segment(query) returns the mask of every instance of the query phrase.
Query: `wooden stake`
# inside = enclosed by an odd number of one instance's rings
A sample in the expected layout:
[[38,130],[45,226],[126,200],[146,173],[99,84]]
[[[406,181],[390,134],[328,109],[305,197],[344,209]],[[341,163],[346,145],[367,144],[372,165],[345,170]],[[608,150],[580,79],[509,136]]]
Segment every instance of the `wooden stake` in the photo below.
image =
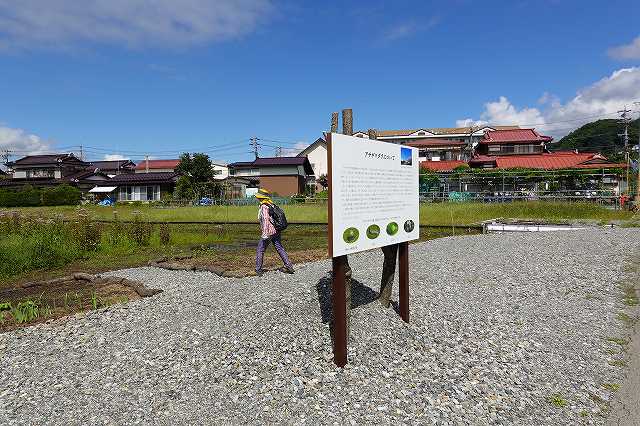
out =
[[339,367],[343,367],[347,364],[348,318],[346,291],[348,284],[345,278],[346,272],[345,268],[346,262],[346,256],[332,257],[332,267],[333,271],[332,282],[333,327],[334,341],[333,354],[334,352],[334,363]]
[[353,114],[352,109],[344,109],[342,110],[343,130],[343,134],[351,136],[353,135]]
[[408,242],[403,242],[398,244],[399,262],[399,309],[402,320],[407,323],[409,322],[409,246]]

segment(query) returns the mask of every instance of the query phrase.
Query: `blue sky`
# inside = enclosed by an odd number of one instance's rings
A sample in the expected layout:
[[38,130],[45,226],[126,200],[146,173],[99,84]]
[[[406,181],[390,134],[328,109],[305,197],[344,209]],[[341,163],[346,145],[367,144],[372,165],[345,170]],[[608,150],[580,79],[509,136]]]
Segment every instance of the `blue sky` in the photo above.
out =
[[230,161],[250,158],[248,138],[255,135],[263,139],[262,156],[272,155],[276,144],[291,149],[316,139],[328,126],[330,112],[353,107],[356,129],[386,129],[453,126],[474,122],[534,125],[541,131],[558,137],[594,117],[614,117],[617,109],[640,98],[640,2],[557,0],[519,1],[382,1],[340,2],[244,0],[96,0],[82,7],[75,0],[0,0],[0,149],[15,150],[14,158],[24,153],[74,149],[82,143],[93,160],[115,153],[138,161],[146,153],[158,158],[176,157],[180,151],[205,151],[212,157]]

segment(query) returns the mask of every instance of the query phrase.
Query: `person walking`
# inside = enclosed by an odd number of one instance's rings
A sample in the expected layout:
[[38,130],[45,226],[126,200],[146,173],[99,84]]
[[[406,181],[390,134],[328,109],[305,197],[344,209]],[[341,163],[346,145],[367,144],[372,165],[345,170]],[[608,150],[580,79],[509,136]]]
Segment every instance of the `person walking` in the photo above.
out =
[[284,266],[278,269],[279,271],[290,274],[295,272],[281,241],[281,232],[277,229],[272,220],[270,211],[276,207],[271,198],[271,194],[266,190],[261,188],[255,196],[260,202],[258,215],[261,231],[261,238],[258,244],[256,255],[256,265],[255,272],[260,276],[265,272],[263,268],[263,262],[264,254],[270,242],[272,242],[283,262]]

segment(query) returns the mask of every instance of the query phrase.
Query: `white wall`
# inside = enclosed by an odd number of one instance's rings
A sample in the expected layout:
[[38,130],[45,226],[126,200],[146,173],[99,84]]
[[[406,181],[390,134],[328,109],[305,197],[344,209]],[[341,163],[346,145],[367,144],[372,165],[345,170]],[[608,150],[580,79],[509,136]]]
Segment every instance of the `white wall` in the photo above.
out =
[[313,168],[316,179],[323,175],[328,173],[328,166],[327,151],[326,147],[322,144],[318,144],[314,149],[307,154],[307,157]]
[[213,176],[215,180],[219,180],[226,179],[229,175],[229,168],[226,166],[214,164],[211,165],[212,169],[214,172],[214,176]]

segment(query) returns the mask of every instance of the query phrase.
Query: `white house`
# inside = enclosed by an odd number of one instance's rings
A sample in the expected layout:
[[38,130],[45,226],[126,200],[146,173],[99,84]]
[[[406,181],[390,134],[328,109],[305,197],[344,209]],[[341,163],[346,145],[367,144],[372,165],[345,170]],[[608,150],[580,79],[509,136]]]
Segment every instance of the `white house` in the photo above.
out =
[[227,163],[222,161],[216,160],[211,160],[211,165],[213,172],[213,178],[216,180],[223,180],[229,177],[229,168]]
[[327,145],[325,139],[319,138],[314,142],[298,154],[299,157],[307,157],[313,170],[316,183],[316,190],[320,191],[324,188],[317,181],[322,175],[326,176],[328,172]]

